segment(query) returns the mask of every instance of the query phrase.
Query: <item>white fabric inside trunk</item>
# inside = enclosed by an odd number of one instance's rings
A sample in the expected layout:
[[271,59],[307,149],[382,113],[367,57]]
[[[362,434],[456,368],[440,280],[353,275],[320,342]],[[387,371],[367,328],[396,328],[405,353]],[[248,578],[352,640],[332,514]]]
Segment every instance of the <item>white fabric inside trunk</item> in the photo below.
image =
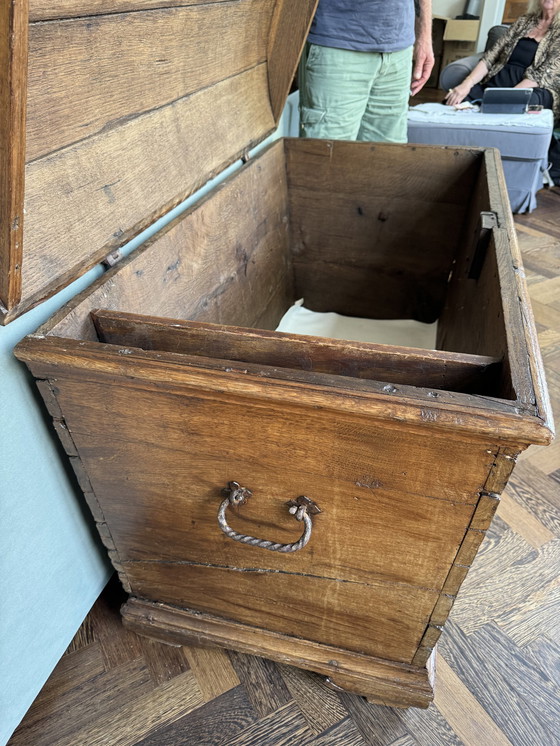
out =
[[430,349],[436,349],[437,322],[428,324],[407,319],[390,320],[347,317],[333,312],[315,312],[303,307],[303,299],[290,307],[281,320],[276,330],[282,332],[382,344]]

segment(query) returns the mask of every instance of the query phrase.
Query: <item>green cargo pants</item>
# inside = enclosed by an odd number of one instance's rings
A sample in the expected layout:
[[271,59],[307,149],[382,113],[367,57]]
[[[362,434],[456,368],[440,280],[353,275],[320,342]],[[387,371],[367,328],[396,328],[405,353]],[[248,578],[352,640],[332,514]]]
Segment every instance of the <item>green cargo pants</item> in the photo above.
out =
[[394,142],[407,142],[407,115],[412,69],[412,47],[401,51],[388,53],[362,52],[308,44],[299,67],[300,108],[300,135],[305,137]]

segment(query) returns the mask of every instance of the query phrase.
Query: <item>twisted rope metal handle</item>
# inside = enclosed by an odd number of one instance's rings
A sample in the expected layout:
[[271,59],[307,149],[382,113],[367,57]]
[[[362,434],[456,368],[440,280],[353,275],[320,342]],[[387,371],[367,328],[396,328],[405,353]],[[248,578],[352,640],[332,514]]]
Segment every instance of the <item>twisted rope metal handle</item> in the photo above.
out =
[[305,496],[301,496],[287,503],[290,514],[294,515],[297,521],[304,521],[304,531],[300,539],[296,542],[288,544],[277,543],[238,533],[229,526],[225,515],[227,508],[231,505],[243,505],[252,495],[251,491],[241,486],[236,482],[230,482],[227,488],[222,491],[225,497],[220,506],[218,513],[218,521],[220,528],[227,536],[235,541],[273,551],[284,553],[294,552],[305,547],[311,537],[312,529],[312,522],[311,515],[322,512],[315,503]]

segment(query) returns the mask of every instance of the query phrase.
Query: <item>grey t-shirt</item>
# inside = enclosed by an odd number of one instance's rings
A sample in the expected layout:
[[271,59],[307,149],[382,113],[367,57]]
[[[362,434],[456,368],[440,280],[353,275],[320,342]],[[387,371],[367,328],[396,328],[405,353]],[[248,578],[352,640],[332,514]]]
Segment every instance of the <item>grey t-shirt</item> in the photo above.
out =
[[388,52],[399,51],[410,47],[414,42],[414,23],[415,19],[414,0],[320,0],[311,28],[308,40],[313,43],[324,46],[360,51]]

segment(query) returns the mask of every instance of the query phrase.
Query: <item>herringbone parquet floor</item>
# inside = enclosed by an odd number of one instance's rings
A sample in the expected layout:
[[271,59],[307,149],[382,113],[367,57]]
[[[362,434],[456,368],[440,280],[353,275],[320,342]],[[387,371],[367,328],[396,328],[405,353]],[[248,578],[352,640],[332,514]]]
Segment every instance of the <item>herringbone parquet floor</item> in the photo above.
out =
[[[244,655],[209,649],[171,648],[134,636],[123,629],[118,618],[119,590],[113,583],[103,594],[12,739],[9,746],[362,746],[554,746],[560,742],[560,438],[550,448],[532,448],[521,457],[482,549],[462,589],[440,643],[435,703],[427,711],[391,709],[368,704],[362,698],[329,690],[318,676]],[[553,405],[558,421],[560,409],[560,189],[540,192],[538,210],[516,219]]]

